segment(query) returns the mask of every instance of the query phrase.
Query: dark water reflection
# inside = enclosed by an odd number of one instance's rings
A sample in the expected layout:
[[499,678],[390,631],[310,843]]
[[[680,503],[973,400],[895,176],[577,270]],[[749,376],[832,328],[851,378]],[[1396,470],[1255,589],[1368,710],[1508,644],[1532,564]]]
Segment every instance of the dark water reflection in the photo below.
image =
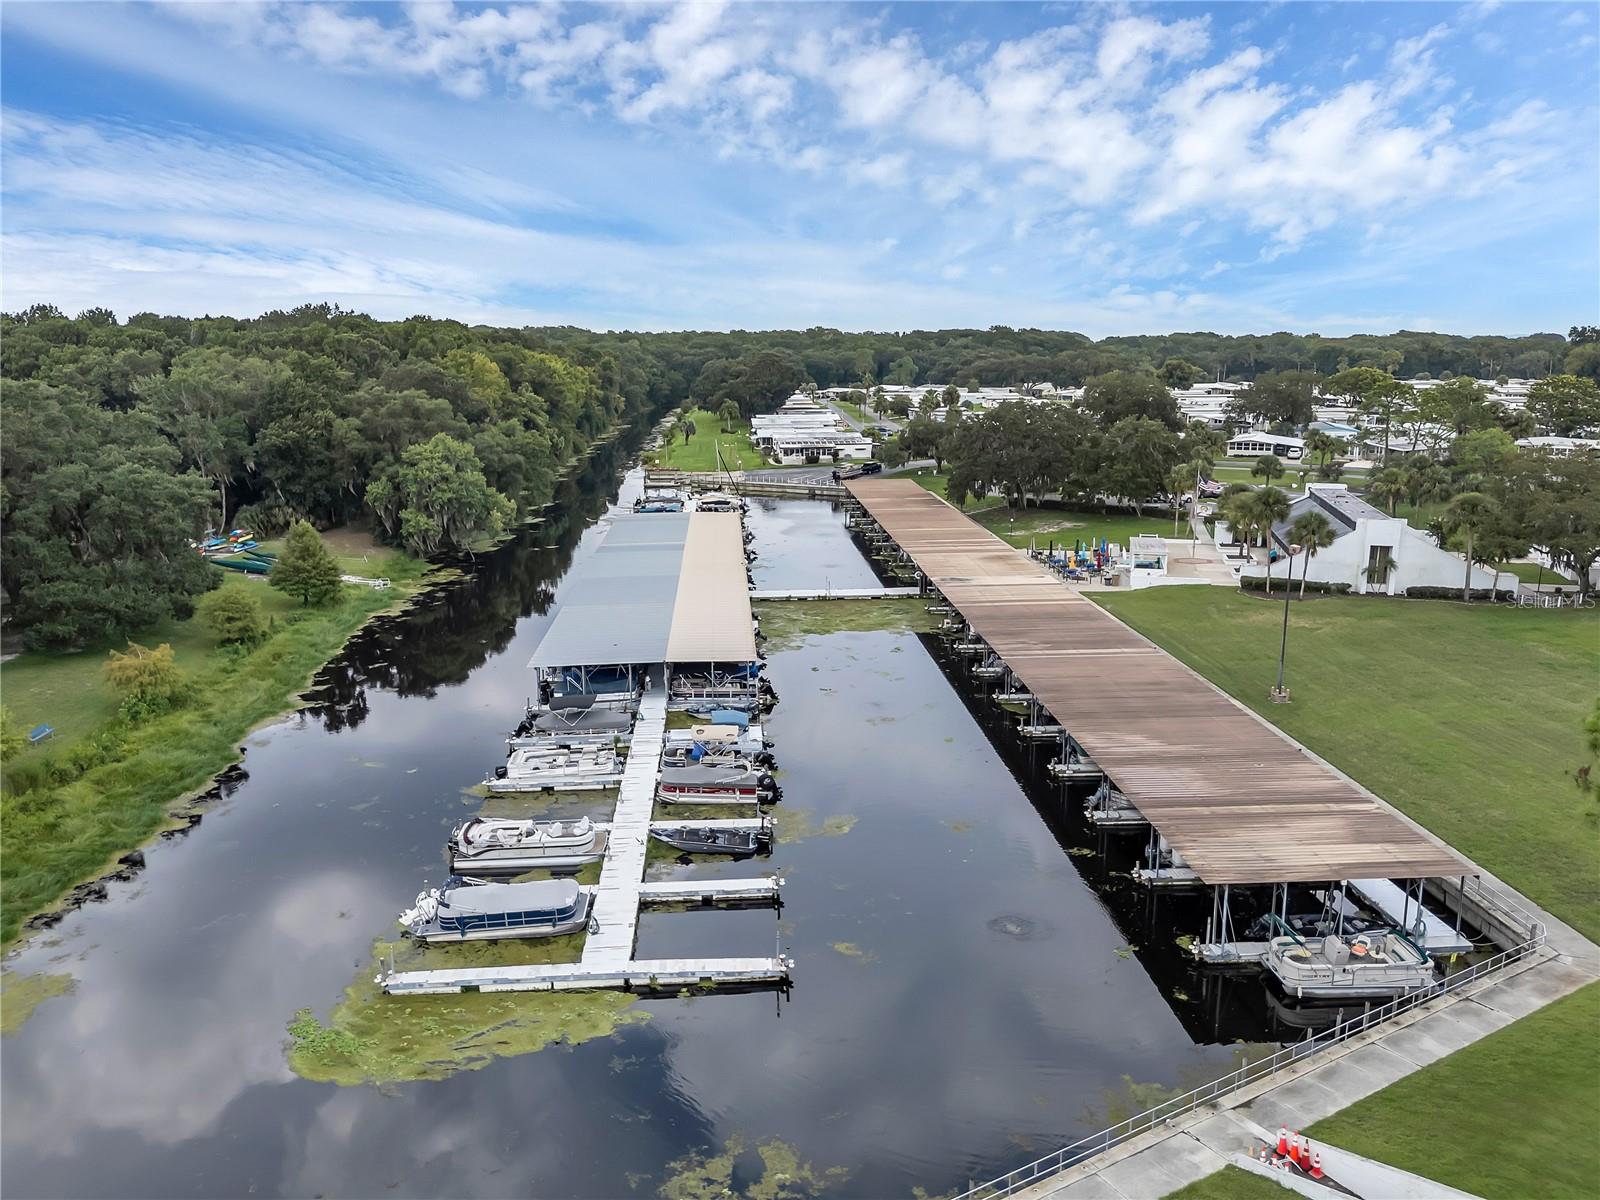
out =
[[[299,1080],[284,1064],[285,1022],[304,1005],[326,1014],[423,877],[439,878],[442,837],[469,806],[460,790],[485,774],[529,688],[526,668],[570,562],[591,551],[622,448],[568,490],[558,519],[479,563],[473,576],[402,619],[365,633],[318,682],[320,705],[249,740],[249,778],[213,807],[191,835],[153,846],[146,872],[15,955],[14,971],[71,973],[77,990],[46,1002],[3,1049],[5,1191],[16,1196],[428,1195],[653,1196],[670,1161],[738,1135],[781,1138],[818,1167],[849,1167],[839,1196],[907,1195],[915,1183],[937,1192],[983,1178],[1099,1127],[1123,1081],[1172,1083],[1209,1077],[1234,1061],[1194,1002],[1169,1000],[1181,967],[1164,951],[1128,950],[1142,921],[1165,927],[1117,884],[1114,861],[1068,857],[1069,827],[1040,818],[1055,792],[1033,786],[1029,754],[996,749],[921,638],[889,633],[838,634],[773,656],[770,671],[783,701],[771,721],[793,823],[817,831],[754,864],[652,868],[738,875],[779,868],[788,880],[784,912],[649,914],[640,930],[645,954],[769,953],[777,939],[799,961],[795,991],[640,1001],[652,1018],[610,1038],[506,1060],[436,1082],[349,1089]],[[752,516],[766,586],[872,580],[828,505],[767,501]]]

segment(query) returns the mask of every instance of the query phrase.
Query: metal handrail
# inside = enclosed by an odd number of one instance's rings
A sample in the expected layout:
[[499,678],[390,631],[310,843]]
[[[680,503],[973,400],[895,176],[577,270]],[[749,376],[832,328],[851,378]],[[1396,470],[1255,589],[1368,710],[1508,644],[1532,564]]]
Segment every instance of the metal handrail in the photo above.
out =
[[1128,1140],[1189,1113],[1214,1100],[1296,1064],[1432,1000],[1454,992],[1528,956],[1546,941],[1545,927],[1535,921],[1527,941],[1455,973],[1428,988],[1409,993],[1251,1063],[1191,1091],[1171,1099],[988,1182],[958,1194],[951,1200],[997,1200],[1063,1171]]

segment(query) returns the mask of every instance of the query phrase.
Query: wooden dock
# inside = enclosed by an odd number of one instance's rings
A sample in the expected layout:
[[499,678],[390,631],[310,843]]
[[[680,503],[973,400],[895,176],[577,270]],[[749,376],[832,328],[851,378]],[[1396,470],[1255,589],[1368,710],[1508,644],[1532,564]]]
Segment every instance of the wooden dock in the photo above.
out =
[[[866,513],[915,563],[933,589],[957,609],[977,640],[999,657],[1054,721],[1059,722],[1192,868],[1185,874],[1210,885],[1381,878],[1463,877],[1475,873],[1469,864],[1162,650],[959,511],[911,480],[874,478],[849,481],[847,487]],[[1158,886],[1174,886],[1184,878],[1170,870],[1150,880]]]

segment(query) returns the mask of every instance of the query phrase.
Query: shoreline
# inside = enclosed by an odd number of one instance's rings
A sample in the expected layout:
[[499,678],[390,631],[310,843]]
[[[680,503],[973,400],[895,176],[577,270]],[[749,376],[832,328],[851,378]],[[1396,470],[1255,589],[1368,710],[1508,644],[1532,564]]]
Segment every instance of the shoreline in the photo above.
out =
[[[200,822],[205,809],[242,775],[248,737],[315,703],[304,697],[319,673],[342,654],[352,639],[378,621],[398,618],[424,596],[468,577],[468,566],[480,555],[491,553],[544,522],[554,496],[487,545],[478,545],[439,561],[415,560],[423,567],[416,579],[396,582],[388,603],[365,612],[336,638],[317,642],[313,664],[278,691],[274,702],[251,704],[241,685],[248,683],[247,667],[259,656],[281,657],[289,649],[282,640],[294,636],[293,625],[321,615],[331,619],[339,614],[308,610],[286,630],[238,658],[223,663],[222,692],[245,706],[234,714],[248,720],[197,763],[185,765],[175,790],[163,789],[160,800],[146,794],[129,797],[131,804],[98,815],[123,818],[126,836],[118,836],[92,868],[50,873],[67,875],[65,882],[51,883],[49,899],[27,903],[3,916],[0,956],[8,956],[35,935],[54,927],[72,911],[106,897],[108,883],[132,879],[145,867],[145,851],[155,840],[184,835]],[[163,725],[177,726],[203,715],[198,705],[177,710],[128,731],[128,742],[150,741],[124,756],[87,768],[76,779],[4,797],[7,808],[30,809],[29,796],[48,797],[58,809],[69,803],[69,791],[111,793],[115,780],[96,790],[94,777],[105,771],[130,774],[141,755],[155,757],[186,745],[175,727],[162,739]],[[570,459],[558,480],[568,480],[600,451],[626,435],[630,427],[620,422]],[[73,746],[88,744],[116,729],[115,721],[85,734]],[[362,597],[360,590],[347,591],[343,604]],[[197,672],[197,686],[217,668]],[[227,724],[229,709],[217,714],[218,723]],[[14,873],[16,853],[11,851],[8,865]],[[12,880],[0,880],[8,893]],[[4,908],[13,908],[8,894]]]

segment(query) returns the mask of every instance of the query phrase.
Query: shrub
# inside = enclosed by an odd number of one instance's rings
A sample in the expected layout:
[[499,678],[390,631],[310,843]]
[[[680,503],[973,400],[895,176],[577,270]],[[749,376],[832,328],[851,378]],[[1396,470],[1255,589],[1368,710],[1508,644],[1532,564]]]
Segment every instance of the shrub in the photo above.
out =
[[299,597],[303,604],[325,604],[336,598],[341,590],[340,569],[319,534],[308,522],[298,521],[290,528],[284,547],[269,574],[269,583],[273,587]]
[[[1404,595],[1409,598],[1462,599],[1462,590],[1458,587],[1411,586],[1405,590]],[[1473,600],[1514,600],[1514,592],[1510,591],[1485,589],[1472,589],[1470,595]]]
[[18,753],[27,747],[27,734],[14,720],[7,709],[0,705],[0,761],[9,761]]
[[280,500],[270,499],[238,509],[233,518],[233,527],[248,529],[258,538],[272,538],[283,534],[300,517],[292,508]]
[[[1307,580],[1305,584],[1305,593],[1338,594],[1349,594],[1353,586],[1346,582],[1324,582]],[[1247,576],[1241,575],[1240,580],[1241,589],[1264,592],[1266,587],[1266,576]],[[1280,594],[1284,586],[1284,581],[1279,577],[1273,577],[1273,596]],[[1297,579],[1290,586],[1290,591],[1298,596],[1302,583]]]
[[267,625],[259,600],[239,586],[223,588],[203,596],[197,604],[197,611],[201,619],[223,644],[253,645],[266,637]]
[[187,698],[190,688],[189,681],[176,663],[171,644],[164,643],[153,649],[129,641],[126,652],[112,651],[105,668],[106,678],[122,696],[121,712],[128,720],[135,721],[166,712],[181,705]]

